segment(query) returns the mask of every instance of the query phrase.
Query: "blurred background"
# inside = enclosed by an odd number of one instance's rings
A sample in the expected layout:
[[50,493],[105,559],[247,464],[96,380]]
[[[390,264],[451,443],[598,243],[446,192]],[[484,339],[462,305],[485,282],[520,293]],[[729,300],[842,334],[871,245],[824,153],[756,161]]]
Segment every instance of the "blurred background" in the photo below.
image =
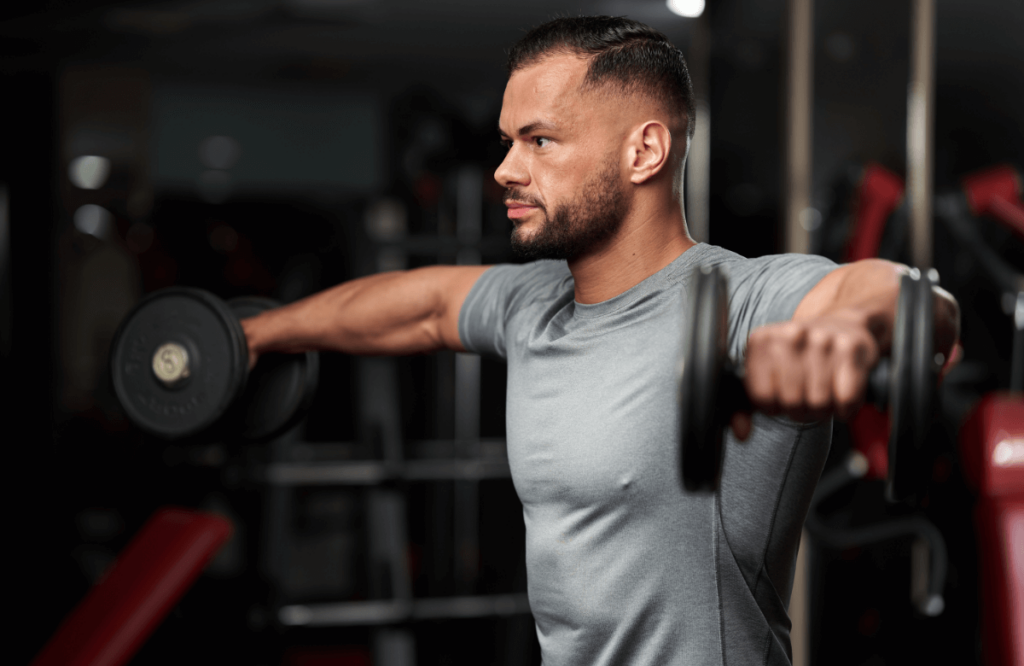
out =
[[[143,434],[127,422],[110,389],[108,348],[119,322],[145,294],[173,285],[200,287],[225,298],[253,294],[289,302],[359,275],[438,263],[509,262],[509,225],[493,173],[503,154],[495,133],[505,80],[504,53],[528,28],[560,14],[628,15],[661,30],[689,57],[708,134],[687,182],[688,217],[708,220],[703,239],[752,257],[786,250],[783,169],[786,100],[787,4],[784,0],[710,0],[699,17],[679,16],[661,0],[242,0],[115,2],[4,2],[0,17],[0,373],[8,484],[5,535],[10,663],[28,663],[153,512],[166,504],[197,508],[227,517],[233,537],[133,659],[133,664],[538,664],[539,652],[525,595],[522,512],[504,462],[504,365],[450,354],[374,361],[322,354],[319,388],[304,424],[270,443],[244,444],[225,436],[168,443]],[[964,474],[957,436],[962,421],[982,395],[1010,387],[1015,304],[966,244],[936,222],[933,263],[962,306],[964,360],[944,384],[926,496],[912,509],[885,504],[881,480],[861,479],[828,500],[829,523],[858,527],[913,513],[939,528],[949,553],[944,613],[926,618],[911,604],[913,535],[855,546],[810,541],[808,664],[984,663],[984,611],[975,508],[979,496]],[[901,183],[906,176],[911,3],[876,0],[834,0],[814,6],[810,205],[802,214],[810,251],[846,259],[870,169]],[[934,196],[964,197],[962,178],[997,165],[1024,167],[1024,3],[1001,0],[935,0]],[[1024,231],[973,208],[964,214],[985,247],[1018,274],[1024,270]],[[353,472],[357,462],[399,460],[476,461],[424,481]],[[906,207],[897,196],[881,217],[891,223],[875,254],[910,261],[898,230]],[[829,468],[844,464],[857,435],[838,425]],[[394,599],[433,602],[414,619],[390,614]]]

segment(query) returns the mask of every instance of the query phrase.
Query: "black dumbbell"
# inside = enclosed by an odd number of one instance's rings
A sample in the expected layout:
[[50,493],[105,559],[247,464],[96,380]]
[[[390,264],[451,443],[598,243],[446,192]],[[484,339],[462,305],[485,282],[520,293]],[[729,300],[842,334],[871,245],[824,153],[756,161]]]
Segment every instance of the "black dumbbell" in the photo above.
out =
[[[696,270],[687,304],[679,385],[680,435],[680,462],[683,485],[687,491],[714,490],[718,488],[722,459],[722,444],[725,431],[736,412],[753,410],[743,383],[742,368],[734,365],[728,356],[728,297],[727,278],[720,267],[701,267]],[[933,350],[933,307],[932,279],[914,270],[902,278],[890,358],[882,360],[873,370],[868,382],[866,400],[888,408],[891,423],[887,496],[892,501],[909,499],[919,490],[919,476],[925,441],[932,421],[939,365]]]
[[166,439],[184,438],[217,426],[226,437],[236,436],[248,439],[269,438],[295,425],[308,408],[318,381],[319,360],[316,351],[299,354],[266,354],[250,374],[248,366],[248,348],[240,320],[278,306],[272,299],[241,298],[226,302],[201,289],[175,287],[157,291],[140,302],[122,322],[113,340],[110,357],[112,382],[115,394],[129,419],[143,430]]

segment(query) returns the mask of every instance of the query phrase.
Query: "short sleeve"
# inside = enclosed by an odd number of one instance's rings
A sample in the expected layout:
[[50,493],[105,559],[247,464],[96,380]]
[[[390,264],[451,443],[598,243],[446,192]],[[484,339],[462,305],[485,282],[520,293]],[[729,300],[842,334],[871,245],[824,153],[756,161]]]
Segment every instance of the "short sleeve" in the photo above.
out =
[[807,293],[837,266],[834,262],[821,256],[800,254],[781,254],[728,263],[725,265],[729,278],[730,306],[730,355],[738,359],[745,353],[746,341],[751,331],[759,327],[791,319],[797,307]]
[[516,316],[525,313],[530,306],[553,298],[568,285],[568,292],[572,293],[571,276],[564,261],[540,261],[522,265],[504,264],[493,266],[483,273],[471,289],[461,308],[459,318],[459,333],[462,344],[469,351],[480,354],[507,358],[511,327]]

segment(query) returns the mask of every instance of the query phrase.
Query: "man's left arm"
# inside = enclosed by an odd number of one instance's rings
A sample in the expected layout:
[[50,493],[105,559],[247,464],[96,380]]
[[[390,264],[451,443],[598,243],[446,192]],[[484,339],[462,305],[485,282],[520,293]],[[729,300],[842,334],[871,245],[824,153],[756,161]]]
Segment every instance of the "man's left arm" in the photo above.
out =
[[[849,418],[862,403],[870,370],[890,351],[902,275],[910,270],[905,266],[882,260],[870,259],[841,266],[828,274],[803,297],[789,321],[756,328],[749,336],[746,353],[746,387],[753,403],[761,411],[789,416],[802,421],[818,420],[834,414],[840,418]],[[934,348],[948,359],[959,337],[959,308],[955,299],[943,289],[934,286]],[[749,415],[742,415],[732,423],[737,435],[745,439],[750,427]]]

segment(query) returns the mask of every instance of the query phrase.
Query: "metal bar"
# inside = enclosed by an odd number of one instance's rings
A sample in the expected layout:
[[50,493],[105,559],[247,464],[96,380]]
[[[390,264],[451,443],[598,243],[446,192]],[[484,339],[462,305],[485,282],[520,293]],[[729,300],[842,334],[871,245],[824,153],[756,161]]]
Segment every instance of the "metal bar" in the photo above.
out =
[[403,478],[416,481],[453,479],[467,481],[510,477],[509,465],[507,460],[455,460],[451,461],[418,461],[407,463]]
[[[786,252],[805,253],[811,248],[809,231],[813,213],[811,209],[813,118],[813,0],[788,0],[787,53],[784,201],[783,216]],[[810,662],[810,615],[808,590],[810,585],[807,550],[808,540],[803,533],[797,558],[789,610],[792,624],[791,641],[794,666],[807,666]]]
[[511,477],[507,460],[456,459],[452,460],[436,460],[408,461],[399,466],[392,466],[381,462],[369,461],[324,463],[277,463],[266,466],[262,479],[272,485],[283,486],[306,485],[373,485],[394,479],[403,479],[412,481],[479,480]]
[[911,256],[913,264],[920,269],[931,268],[933,259],[932,202],[933,168],[933,144],[935,41],[935,0],[913,0],[911,28],[911,69],[908,90],[907,149],[907,195],[910,211],[910,228]]
[[[478,575],[479,549],[479,500],[478,481],[481,477],[479,467],[462,466],[458,470],[460,479],[455,481],[453,509],[453,534],[455,542],[454,580],[456,594],[472,594]],[[480,356],[457,353],[455,377],[455,435],[457,454],[471,459],[476,457],[479,436],[480,400]],[[467,460],[470,465],[476,465],[475,461]],[[438,467],[437,471],[449,471]]]
[[689,70],[694,89],[695,105],[694,111],[695,127],[684,172],[685,182],[685,218],[690,236],[698,242],[708,242],[710,237],[710,121],[709,92],[709,65],[711,42],[708,12],[692,20],[691,43],[689,57]]
[[400,603],[408,601],[412,595],[411,575],[408,569],[406,529],[405,498],[398,490],[376,488],[369,492],[368,513],[369,523],[371,594],[381,597],[389,597]]
[[810,246],[808,227],[811,221],[811,181],[813,117],[813,0],[788,0],[788,43],[787,54],[784,206],[783,213],[786,252],[806,253]]
[[529,601],[526,594],[506,594],[502,595],[445,597],[407,601],[367,601],[315,604],[298,604],[281,607],[278,612],[278,619],[284,626],[301,626],[314,627],[392,624],[411,620],[462,619],[488,617],[504,617],[530,613]]
[[[479,546],[479,497],[477,475],[467,475],[454,483],[453,519],[455,592],[462,594],[472,593],[478,574]],[[480,432],[480,376],[481,364],[479,356],[470,354],[456,354],[454,386],[454,435],[456,442],[456,455],[474,459],[478,454],[477,448]],[[483,193],[483,173],[480,166],[465,166],[457,173],[456,190],[456,235],[461,245],[456,262],[463,265],[479,265],[482,259],[479,245],[482,235]]]
[[[293,499],[290,489],[278,486],[269,488],[264,496],[265,526],[262,538],[262,553],[260,565],[261,570],[268,579],[276,582],[279,588],[285,584],[294,539],[291,527],[291,516],[293,505]],[[268,448],[271,461],[286,459],[290,447],[293,443],[289,438],[290,432],[270,442]]]
[[456,177],[456,238],[459,245],[457,263],[461,265],[475,265],[481,263],[480,246],[482,238],[483,193],[482,170],[477,166],[466,166],[459,170]]

